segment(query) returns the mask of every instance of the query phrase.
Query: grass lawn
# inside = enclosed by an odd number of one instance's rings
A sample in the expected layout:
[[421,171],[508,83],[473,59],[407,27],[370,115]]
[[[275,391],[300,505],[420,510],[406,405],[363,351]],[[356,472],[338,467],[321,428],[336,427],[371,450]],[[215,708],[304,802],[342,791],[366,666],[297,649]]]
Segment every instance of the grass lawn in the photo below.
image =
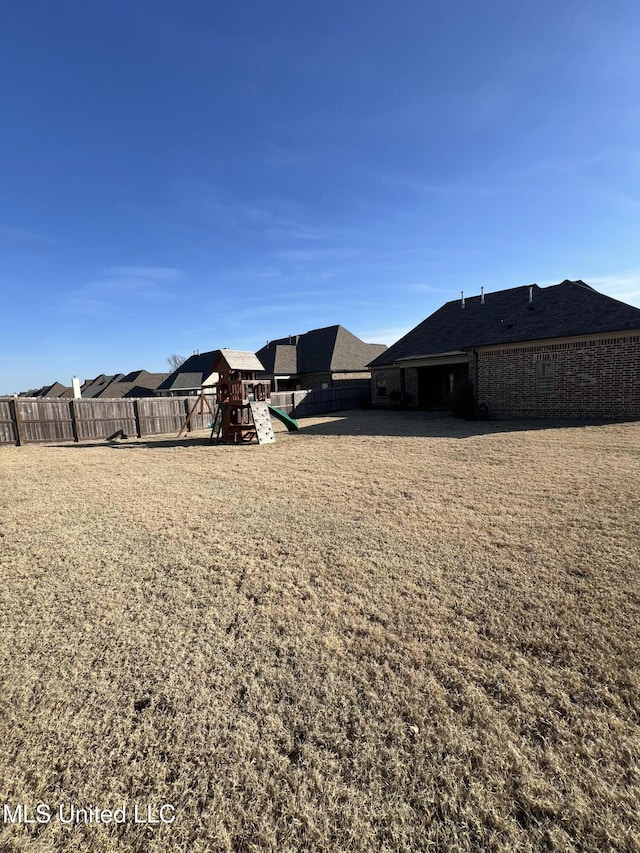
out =
[[[91,445],[0,448],[0,803],[49,806],[51,821],[0,824],[1,851],[243,851],[640,851],[640,676],[640,423],[572,426],[528,422],[470,423],[415,413],[351,412],[302,422],[302,432],[289,435],[279,423],[274,446],[210,446],[207,433]],[[125,809],[126,822],[60,823],[58,807]],[[174,823],[133,823],[134,805],[145,818],[148,806],[173,805]]]

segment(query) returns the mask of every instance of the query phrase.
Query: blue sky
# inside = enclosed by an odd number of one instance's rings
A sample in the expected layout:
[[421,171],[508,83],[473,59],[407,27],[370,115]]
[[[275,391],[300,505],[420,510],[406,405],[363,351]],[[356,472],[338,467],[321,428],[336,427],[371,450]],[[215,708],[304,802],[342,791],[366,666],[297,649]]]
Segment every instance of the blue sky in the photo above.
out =
[[112,372],[168,370],[167,356],[223,347],[257,350],[268,339],[339,322],[368,341],[391,343],[462,289],[468,295],[536,282],[541,285],[579,277],[603,292],[640,307],[640,4],[633,2],[473,2],[288,0],[233,3],[118,0],[4,0],[0,7],[0,164],[0,394]]

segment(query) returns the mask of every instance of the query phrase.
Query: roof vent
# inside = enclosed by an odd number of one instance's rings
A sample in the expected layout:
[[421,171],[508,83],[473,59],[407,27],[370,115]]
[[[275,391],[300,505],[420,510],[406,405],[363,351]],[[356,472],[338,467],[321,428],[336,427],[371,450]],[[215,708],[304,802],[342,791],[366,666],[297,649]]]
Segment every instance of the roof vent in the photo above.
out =
[[485,304],[484,289],[484,287],[481,287],[481,293],[480,304],[483,305]]
[[529,295],[528,304],[533,304],[534,299],[533,298],[533,286],[529,286]]
[[465,307],[465,302],[464,293],[465,292],[461,291],[461,309],[464,309]]

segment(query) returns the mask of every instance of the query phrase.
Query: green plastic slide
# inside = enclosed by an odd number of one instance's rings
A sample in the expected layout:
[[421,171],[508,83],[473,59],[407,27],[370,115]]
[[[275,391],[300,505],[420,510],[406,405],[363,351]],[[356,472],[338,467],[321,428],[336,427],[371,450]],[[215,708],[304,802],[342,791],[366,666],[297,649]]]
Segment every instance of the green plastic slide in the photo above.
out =
[[297,420],[293,419],[286,413],[280,409],[268,404],[267,405],[270,413],[284,423],[288,430],[289,431],[297,431],[300,429]]

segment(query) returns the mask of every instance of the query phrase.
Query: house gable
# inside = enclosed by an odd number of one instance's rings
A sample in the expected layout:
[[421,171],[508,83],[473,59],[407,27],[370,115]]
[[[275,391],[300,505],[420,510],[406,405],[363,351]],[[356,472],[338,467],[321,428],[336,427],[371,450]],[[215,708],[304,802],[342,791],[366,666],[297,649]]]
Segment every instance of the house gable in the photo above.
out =
[[367,363],[386,349],[384,344],[367,344],[340,325],[336,325],[312,330],[300,335],[290,336],[270,342],[258,351],[257,355],[264,365],[265,371],[271,375],[294,376],[314,374],[353,373],[368,370]]

